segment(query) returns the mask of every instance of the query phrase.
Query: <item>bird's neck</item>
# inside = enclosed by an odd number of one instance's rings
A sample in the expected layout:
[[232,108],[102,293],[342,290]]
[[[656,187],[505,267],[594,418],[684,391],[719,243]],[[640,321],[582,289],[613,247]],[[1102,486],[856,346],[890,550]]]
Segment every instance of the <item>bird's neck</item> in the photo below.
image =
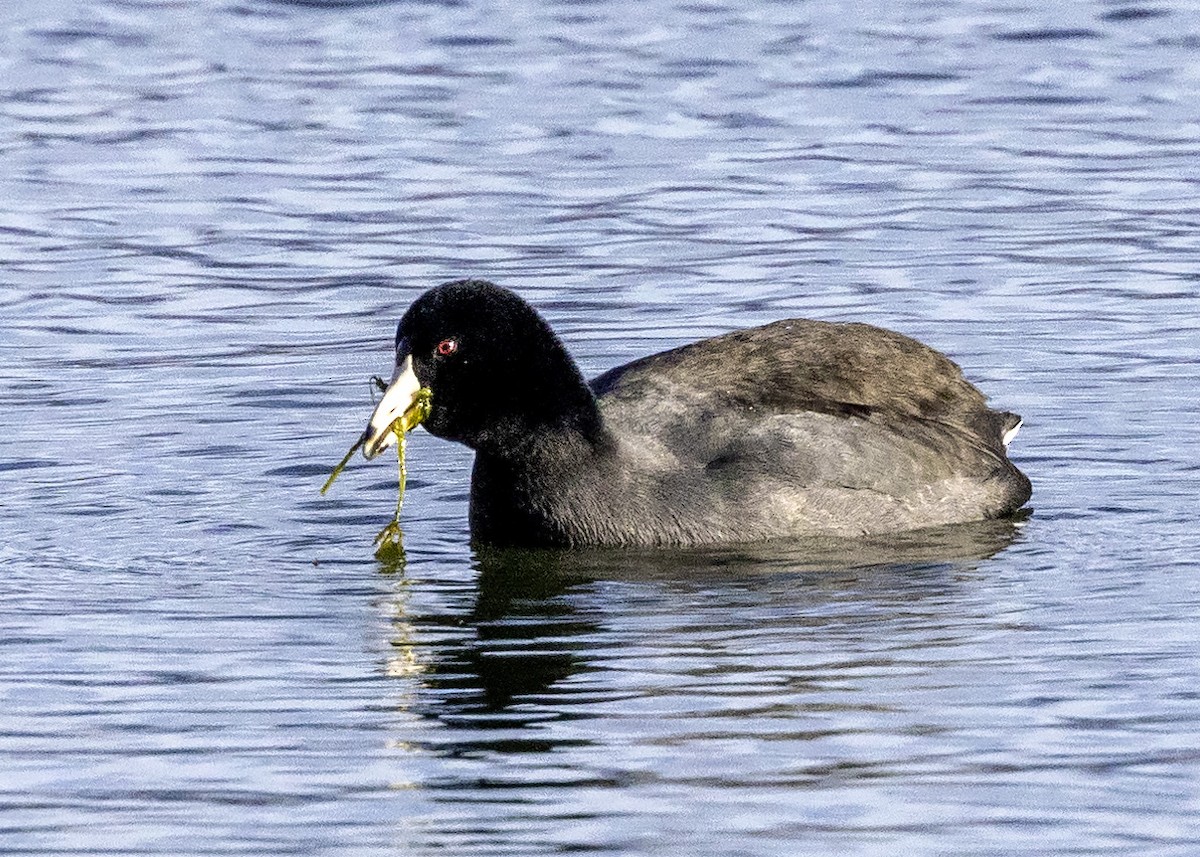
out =
[[475,447],[478,456],[503,464],[514,472],[529,470],[556,470],[601,454],[611,443],[611,436],[606,427],[594,397],[585,387],[584,395],[573,401],[560,400],[527,405],[520,414],[520,418],[493,423],[477,440]]
[[570,454],[587,455],[592,448],[603,446],[607,434],[596,398],[569,355],[560,347],[539,364],[512,366],[503,386],[494,389],[494,397],[485,405],[467,443],[482,455],[502,461],[537,463],[540,459]]
[[540,430],[496,453],[482,448],[477,450],[471,481],[470,516],[472,537],[481,543],[517,545],[567,545],[571,543],[564,516],[579,488],[603,478],[615,456],[616,444],[600,421],[597,412],[595,427],[590,424],[559,426],[551,434]]

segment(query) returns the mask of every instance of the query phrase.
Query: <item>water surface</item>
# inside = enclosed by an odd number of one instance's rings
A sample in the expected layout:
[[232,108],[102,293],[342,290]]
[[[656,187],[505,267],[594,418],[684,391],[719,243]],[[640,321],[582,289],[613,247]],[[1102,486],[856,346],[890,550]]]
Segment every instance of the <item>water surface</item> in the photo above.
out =
[[[0,533],[0,851],[15,854],[550,854],[1194,854],[1200,846],[1200,698],[1197,375],[1200,115],[1194,98],[1200,13],[1181,4],[924,2],[319,2],[104,0],[87,4],[10,2],[0,58]],[[842,552],[788,544],[685,553],[492,554],[467,548],[468,452],[417,432],[412,438],[404,568],[374,561],[369,544],[395,499],[391,464],[356,465],[324,499],[315,493],[370,409],[369,375],[387,371],[394,320],[424,287],[460,276],[484,276],[521,290],[562,333],[588,374],[701,336],[792,315],[883,323],[950,353],[999,405],[1027,418],[1013,456],[1035,482],[1034,514],[1019,528],[984,527]]]

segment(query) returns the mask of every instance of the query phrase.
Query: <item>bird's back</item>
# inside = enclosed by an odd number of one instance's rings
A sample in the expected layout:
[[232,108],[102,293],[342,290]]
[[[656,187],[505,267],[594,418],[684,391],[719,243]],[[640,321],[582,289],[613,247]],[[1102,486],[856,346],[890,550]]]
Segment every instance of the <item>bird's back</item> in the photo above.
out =
[[789,320],[705,340],[642,359],[605,373],[591,382],[607,426],[619,442],[620,460],[613,473],[624,478],[625,505],[645,522],[639,528],[662,531],[661,541],[733,541],[739,531],[747,538],[828,533],[848,535],[906,529],[1003,516],[1017,510],[1029,498],[1029,481],[1006,459],[1005,436],[1020,423],[1015,415],[988,409],[985,399],[950,359],[910,338],[868,325]]

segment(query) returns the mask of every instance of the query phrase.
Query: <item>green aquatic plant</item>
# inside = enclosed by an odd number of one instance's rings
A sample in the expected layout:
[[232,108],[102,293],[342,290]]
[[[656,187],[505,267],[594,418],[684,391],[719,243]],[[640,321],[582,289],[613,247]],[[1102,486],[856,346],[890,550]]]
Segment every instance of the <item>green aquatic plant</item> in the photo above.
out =
[[[387,430],[395,435],[398,460],[398,499],[393,519],[378,533],[374,540],[377,557],[388,557],[402,553],[402,531],[400,527],[400,519],[406,484],[407,474],[405,456],[407,434],[423,422],[430,414],[432,394],[430,388],[422,387],[415,394],[412,402],[401,415],[391,423]],[[366,439],[365,433],[349,449],[340,462],[336,465],[319,492],[324,495],[356,452],[362,447]],[[372,378],[376,386],[386,387],[379,378]]]

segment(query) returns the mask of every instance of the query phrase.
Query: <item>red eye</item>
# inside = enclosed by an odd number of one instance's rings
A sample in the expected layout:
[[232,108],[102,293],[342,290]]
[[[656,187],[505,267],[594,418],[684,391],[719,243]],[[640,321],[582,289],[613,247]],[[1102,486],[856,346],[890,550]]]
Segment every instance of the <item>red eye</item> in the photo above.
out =
[[441,340],[436,347],[437,354],[444,357],[452,355],[458,350],[458,341],[452,338]]

